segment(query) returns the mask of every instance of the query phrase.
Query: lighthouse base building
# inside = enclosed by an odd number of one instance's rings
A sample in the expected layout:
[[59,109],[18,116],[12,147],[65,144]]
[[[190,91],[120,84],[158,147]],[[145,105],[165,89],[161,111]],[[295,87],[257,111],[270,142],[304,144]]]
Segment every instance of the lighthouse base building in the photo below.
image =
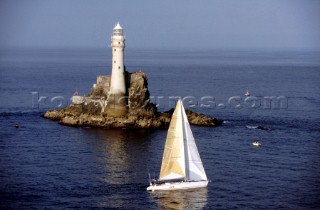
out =
[[119,117],[125,116],[128,112],[128,98],[125,94],[121,94],[121,93],[116,94],[110,93],[112,94],[109,94],[106,108],[104,113],[108,116]]

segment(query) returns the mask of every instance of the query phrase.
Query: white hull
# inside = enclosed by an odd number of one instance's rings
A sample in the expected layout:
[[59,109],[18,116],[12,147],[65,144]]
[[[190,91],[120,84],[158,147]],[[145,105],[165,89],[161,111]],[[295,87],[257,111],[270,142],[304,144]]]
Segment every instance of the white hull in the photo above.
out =
[[248,90],[247,91],[244,95],[246,96],[250,96],[251,95]]
[[261,146],[261,143],[259,141],[255,140],[254,140],[252,144],[252,145],[257,147]]
[[180,190],[187,189],[200,188],[205,187],[208,185],[208,181],[197,181],[193,182],[175,182],[167,183],[156,185],[150,185],[147,189],[148,191],[163,190]]

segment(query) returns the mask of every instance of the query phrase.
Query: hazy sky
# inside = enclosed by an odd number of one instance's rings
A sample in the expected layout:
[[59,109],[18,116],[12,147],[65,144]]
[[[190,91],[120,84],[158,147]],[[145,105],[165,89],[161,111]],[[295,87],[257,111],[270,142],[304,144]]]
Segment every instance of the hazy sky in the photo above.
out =
[[160,0],[43,0],[30,0],[26,1],[10,0],[0,0],[0,47],[103,47],[110,43],[110,37],[115,23],[119,20],[124,29],[127,47],[138,48],[211,48],[215,49],[232,48],[243,48],[247,49],[262,48],[320,48],[320,1],[316,0]]

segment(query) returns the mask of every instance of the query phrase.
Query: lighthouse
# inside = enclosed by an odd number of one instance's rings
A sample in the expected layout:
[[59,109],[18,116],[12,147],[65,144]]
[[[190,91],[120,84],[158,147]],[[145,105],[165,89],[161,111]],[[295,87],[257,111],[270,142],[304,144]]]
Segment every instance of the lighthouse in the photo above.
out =
[[108,116],[120,117],[126,115],[127,111],[126,85],[125,74],[124,57],[125,39],[123,34],[123,30],[118,21],[113,29],[113,33],[111,38],[112,56],[112,67],[110,87],[108,98],[107,107],[106,111]]
[[119,21],[115,26],[113,30],[113,34],[111,38],[112,56],[112,71],[111,78],[110,93],[113,94],[125,94],[126,92],[125,82],[124,61],[124,57],[125,39],[123,35],[123,30],[119,23]]

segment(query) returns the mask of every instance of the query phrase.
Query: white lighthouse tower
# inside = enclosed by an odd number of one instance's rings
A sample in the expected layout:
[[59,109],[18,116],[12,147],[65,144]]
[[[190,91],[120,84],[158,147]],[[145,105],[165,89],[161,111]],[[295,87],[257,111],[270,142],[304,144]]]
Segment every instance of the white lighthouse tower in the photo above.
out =
[[125,39],[123,35],[123,30],[119,23],[119,21],[115,26],[113,30],[113,34],[111,38],[112,54],[112,72],[111,77],[110,94],[125,94],[126,92],[125,82],[124,63],[124,57]]
[[126,87],[125,72],[124,61],[124,57],[125,39],[123,34],[123,30],[118,21],[113,30],[113,33],[111,38],[112,56],[112,67],[110,87],[107,105],[106,112],[108,116],[121,117],[127,114],[127,106]]

